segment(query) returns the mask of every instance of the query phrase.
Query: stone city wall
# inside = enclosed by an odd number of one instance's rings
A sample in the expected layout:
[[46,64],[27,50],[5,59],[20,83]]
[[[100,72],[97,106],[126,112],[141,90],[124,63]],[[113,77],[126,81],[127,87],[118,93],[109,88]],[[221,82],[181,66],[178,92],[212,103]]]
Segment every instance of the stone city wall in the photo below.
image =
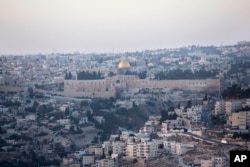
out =
[[64,80],[64,92],[72,97],[78,97],[82,96],[87,97],[114,97],[116,93],[117,88],[125,90],[136,88],[164,88],[181,89],[186,90],[197,91],[216,92],[220,90],[220,79],[214,79],[192,80],[153,80],[143,79],[141,80],[132,75],[118,75],[116,76],[98,80]]

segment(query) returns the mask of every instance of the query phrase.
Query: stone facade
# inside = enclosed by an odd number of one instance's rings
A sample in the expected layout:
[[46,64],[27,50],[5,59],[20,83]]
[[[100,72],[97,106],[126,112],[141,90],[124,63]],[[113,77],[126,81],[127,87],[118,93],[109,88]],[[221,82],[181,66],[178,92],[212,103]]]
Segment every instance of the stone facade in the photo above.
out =
[[85,97],[98,98],[98,97],[105,98],[114,97],[119,89],[120,92],[125,91],[130,89],[141,88],[166,88],[179,89],[195,91],[218,92],[220,88],[220,79],[214,79],[192,80],[158,80],[140,79],[133,75],[117,75],[112,77],[108,77],[104,79],[94,80],[64,80],[64,95],[72,97]]

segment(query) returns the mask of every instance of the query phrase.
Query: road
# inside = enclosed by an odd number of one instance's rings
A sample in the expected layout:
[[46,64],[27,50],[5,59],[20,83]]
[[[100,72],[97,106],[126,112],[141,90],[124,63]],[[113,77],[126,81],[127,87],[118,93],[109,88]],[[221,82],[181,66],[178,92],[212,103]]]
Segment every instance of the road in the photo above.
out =
[[220,140],[209,138],[204,136],[200,136],[187,132],[184,133],[184,134],[192,136],[198,139],[199,139],[209,142],[217,143],[218,144],[222,144]]

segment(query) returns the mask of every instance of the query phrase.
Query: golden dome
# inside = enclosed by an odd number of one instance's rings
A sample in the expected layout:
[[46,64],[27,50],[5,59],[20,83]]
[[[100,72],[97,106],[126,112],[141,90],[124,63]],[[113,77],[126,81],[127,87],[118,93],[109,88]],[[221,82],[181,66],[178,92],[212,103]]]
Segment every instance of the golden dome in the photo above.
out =
[[121,69],[130,68],[130,64],[127,62],[129,61],[123,60],[122,59],[118,65],[118,69]]

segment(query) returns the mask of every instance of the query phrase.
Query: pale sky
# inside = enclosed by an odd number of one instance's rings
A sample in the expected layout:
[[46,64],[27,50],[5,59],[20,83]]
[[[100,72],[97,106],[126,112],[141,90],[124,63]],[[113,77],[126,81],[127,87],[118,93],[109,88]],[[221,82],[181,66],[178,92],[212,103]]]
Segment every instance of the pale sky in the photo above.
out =
[[163,48],[173,48],[191,45],[217,45],[234,44],[238,41],[250,41],[250,0],[0,0],[0,54],[16,54],[37,53],[64,52],[72,52],[76,51],[85,52],[119,52]]

